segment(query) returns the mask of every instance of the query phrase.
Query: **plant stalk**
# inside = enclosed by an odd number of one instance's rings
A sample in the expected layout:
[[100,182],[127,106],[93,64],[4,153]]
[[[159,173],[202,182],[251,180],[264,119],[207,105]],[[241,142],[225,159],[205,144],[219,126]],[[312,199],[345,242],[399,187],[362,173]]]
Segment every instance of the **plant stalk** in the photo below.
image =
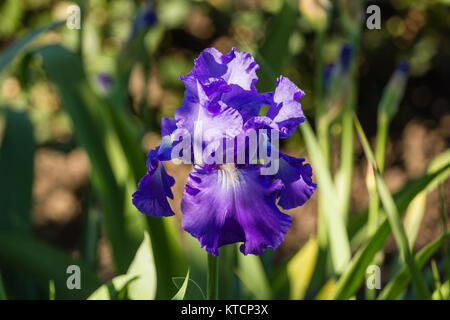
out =
[[210,300],[217,300],[218,298],[218,258],[213,255],[208,253],[207,259],[208,263],[207,285],[207,299]]

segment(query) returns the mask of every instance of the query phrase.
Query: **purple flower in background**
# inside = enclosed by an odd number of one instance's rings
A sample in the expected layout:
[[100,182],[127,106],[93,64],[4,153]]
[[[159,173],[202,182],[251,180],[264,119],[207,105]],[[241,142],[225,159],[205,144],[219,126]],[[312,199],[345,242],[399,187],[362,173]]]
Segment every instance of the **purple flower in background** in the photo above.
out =
[[147,1],[147,2],[142,10],[140,10],[138,14],[134,20],[131,29],[128,39],[129,42],[138,35],[141,30],[146,32],[150,28],[157,23],[158,20],[156,12],[153,8],[153,1]]
[[[195,61],[195,66],[188,75],[180,77],[186,88],[182,105],[175,110],[175,119],[163,118],[161,125],[162,137],[161,145],[147,154],[148,172],[139,183],[138,189],[133,195],[133,204],[144,214],[155,217],[174,215],[166,197],[173,198],[171,188],[175,182],[167,173],[162,162],[173,159],[181,159],[195,166],[189,176],[181,204],[183,229],[199,240],[200,244],[211,254],[218,255],[220,246],[242,241],[240,249],[243,254],[262,254],[267,247],[276,248],[280,245],[292,222],[292,218],[277,208],[290,209],[302,205],[310,198],[316,187],[312,180],[312,168],[304,159],[293,158],[278,151],[278,137],[287,138],[293,134],[297,126],[305,120],[299,100],[305,93],[286,77],[279,77],[274,92],[258,93],[255,85],[258,79],[255,71],[260,68],[250,54],[233,49],[225,56],[212,47],[203,51]],[[266,115],[260,115],[261,105],[270,106]]]
[[108,91],[111,87],[113,83],[113,80],[110,74],[106,73],[98,73],[97,76],[97,80],[98,82],[105,91]]

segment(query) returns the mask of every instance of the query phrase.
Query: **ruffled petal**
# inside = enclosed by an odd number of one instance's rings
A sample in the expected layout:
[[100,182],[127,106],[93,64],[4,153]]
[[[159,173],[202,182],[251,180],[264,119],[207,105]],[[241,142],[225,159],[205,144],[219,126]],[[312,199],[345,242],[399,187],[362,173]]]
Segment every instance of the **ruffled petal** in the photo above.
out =
[[218,255],[218,248],[223,245],[238,242],[243,242],[240,249],[243,254],[262,254],[266,247],[276,248],[284,239],[284,234],[288,231],[292,218],[279,210],[274,202],[282,187],[280,180],[273,181],[268,177],[260,176],[258,166],[239,169],[232,164],[226,164],[211,170],[206,169],[196,166],[190,175],[181,205],[183,215],[182,228],[199,240],[201,246],[214,255]]
[[270,105],[272,98],[272,93],[265,93],[261,94],[256,91],[252,91],[246,90],[241,87],[237,85],[229,85],[229,90],[223,93],[221,100],[228,105],[239,111],[242,117],[244,122],[245,122],[252,117],[258,116],[262,105],[265,104]]
[[280,137],[283,138],[290,137],[294,132],[297,126],[305,120],[301,105],[298,100],[306,94],[287,78],[282,76],[277,79],[277,86],[273,98],[273,103],[270,107],[267,113],[267,117],[268,117],[278,124],[280,132]]
[[303,205],[313,194],[316,188],[316,184],[312,182],[312,167],[308,164],[304,164],[305,159],[291,157],[284,154],[280,153],[280,160],[278,173],[274,177],[280,179],[285,187],[280,192],[280,197],[278,203],[283,209],[291,209]]
[[177,129],[176,120],[172,118],[164,117],[162,117],[161,120],[161,134],[163,137],[171,134]]
[[227,65],[227,72],[223,77],[227,82],[229,84],[233,84],[237,85],[246,90],[252,90],[256,91],[255,85],[258,79],[256,72],[259,66],[254,59],[249,53],[236,51],[234,47],[231,52],[227,55],[234,54],[234,58],[229,61]]
[[155,217],[170,216],[175,215],[168,202],[167,197],[173,199],[171,188],[174,185],[175,181],[172,177],[168,175],[162,163],[156,160],[157,162],[153,161],[151,165],[152,167],[140,181],[138,185],[138,189],[132,196],[132,202],[139,211],[147,215]]
[[[224,138],[233,138],[242,132],[243,120],[238,110],[228,106],[223,101],[217,101],[209,95],[209,91],[200,82],[196,81],[197,87],[197,98],[191,96],[183,99],[183,105],[178,108],[175,112],[175,117],[178,127],[187,129],[193,138],[198,136],[199,132],[203,133],[203,140],[201,144],[207,145],[211,142]],[[210,95],[216,94],[212,89]],[[194,143],[201,143],[197,141]]]
[[246,131],[252,129],[256,131],[260,129],[265,129],[269,130],[273,129],[278,131],[279,128],[277,124],[270,118],[266,116],[257,116],[250,118],[244,125],[244,130]]
[[211,79],[223,79],[229,84],[234,84],[239,86],[246,90],[256,90],[255,85],[258,79],[256,73],[256,71],[259,67],[251,55],[247,53],[236,51],[234,47],[229,53],[224,55],[214,48],[206,48],[195,61],[194,67],[189,74],[183,77],[179,77],[182,81],[190,77],[197,79],[202,83],[207,83],[211,81]]

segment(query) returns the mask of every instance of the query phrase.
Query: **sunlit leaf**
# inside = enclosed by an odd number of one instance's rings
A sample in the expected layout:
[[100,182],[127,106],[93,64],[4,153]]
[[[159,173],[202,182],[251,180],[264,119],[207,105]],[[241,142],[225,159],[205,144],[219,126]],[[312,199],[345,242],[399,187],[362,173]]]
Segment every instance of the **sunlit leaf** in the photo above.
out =
[[366,156],[374,172],[376,183],[378,193],[387,215],[388,220],[401,255],[411,274],[416,292],[420,298],[425,299],[430,297],[425,281],[414,261],[408,241],[400,219],[400,214],[392,196],[389,191],[385,182],[380,172],[379,172],[377,164],[366,136],[358,120],[355,115],[355,126]]
[[145,232],[144,235],[144,239],[139,248],[127,272],[127,275],[136,277],[137,279],[129,284],[128,289],[128,295],[131,299],[138,300],[151,300],[155,298],[157,281],[156,270],[154,261],[152,248],[149,235]]
[[336,287],[337,282],[335,278],[333,277],[334,278],[330,278],[320,290],[318,293],[316,297],[317,300],[326,300],[330,299]]
[[267,276],[263,267],[260,257],[253,255],[249,255],[245,256],[241,254],[238,254],[238,269],[236,272],[238,276],[252,297],[256,299],[270,299],[272,296],[271,289],[268,281]]
[[[398,298],[401,293],[405,290],[411,279],[411,277],[406,267],[404,265],[394,278],[388,283],[380,294],[378,299],[393,300]],[[416,254],[414,259],[416,263],[419,268],[423,267],[424,265],[442,245],[446,241],[450,238],[450,233],[441,236],[429,244]]]
[[133,281],[137,279],[136,275],[129,274],[120,275],[115,277],[108,283],[101,286],[91,294],[88,298],[88,300],[112,300],[116,299],[119,293],[125,288]]
[[312,275],[314,270],[319,249],[317,239],[313,237],[309,239],[307,243],[291,258],[287,265],[287,273],[289,278],[290,286],[290,298],[297,300],[303,299],[307,288],[311,280]]
[[319,197],[322,206],[325,213],[325,217],[327,222],[328,235],[330,246],[332,259],[334,268],[337,273],[341,273],[349,262],[351,257],[350,246],[342,215],[339,211],[340,206],[338,200],[336,190],[329,171],[326,165],[318,143],[308,122],[306,120],[300,127],[305,140],[306,147],[311,158],[311,160],[317,182],[319,192],[326,196]]

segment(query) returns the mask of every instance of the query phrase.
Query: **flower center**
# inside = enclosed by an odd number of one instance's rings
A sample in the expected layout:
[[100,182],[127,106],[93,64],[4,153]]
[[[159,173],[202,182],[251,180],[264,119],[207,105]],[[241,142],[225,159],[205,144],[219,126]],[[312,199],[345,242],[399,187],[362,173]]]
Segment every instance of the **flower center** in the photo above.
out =
[[241,174],[234,164],[232,163],[228,163],[220,165],[219,170],[219,178],[221,179],[222,183],[234,186],[241,180]]

